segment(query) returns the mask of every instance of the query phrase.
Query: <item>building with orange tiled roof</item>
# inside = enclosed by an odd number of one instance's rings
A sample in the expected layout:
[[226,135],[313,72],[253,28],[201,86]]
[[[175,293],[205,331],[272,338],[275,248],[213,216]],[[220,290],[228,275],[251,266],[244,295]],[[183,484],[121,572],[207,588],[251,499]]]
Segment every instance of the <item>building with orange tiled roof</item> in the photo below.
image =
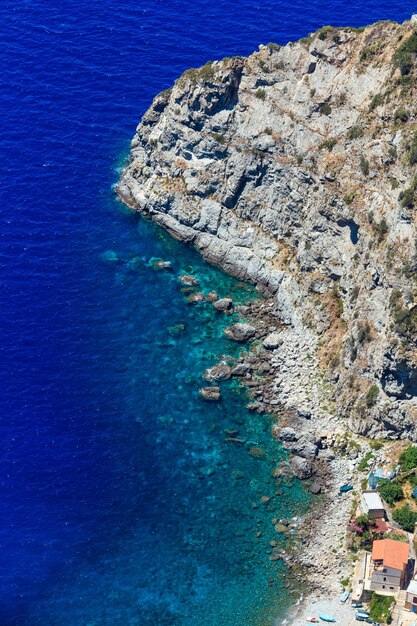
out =
[[381,540],[374,540],[372,548],[372,560],[370,576],[370,584],[369,589],[383,595],[395,595],[402,589],[406,587],[411,576],[409,556],[409,544],[391,539],[383,539]]

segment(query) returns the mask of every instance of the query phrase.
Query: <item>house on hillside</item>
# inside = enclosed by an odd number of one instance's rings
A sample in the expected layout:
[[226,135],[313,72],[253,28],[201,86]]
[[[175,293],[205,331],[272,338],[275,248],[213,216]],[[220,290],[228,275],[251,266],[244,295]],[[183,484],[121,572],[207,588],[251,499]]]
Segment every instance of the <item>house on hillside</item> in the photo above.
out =
[[379,495],[376,491],[364,491],[361,496],[360,507],[363,513],[366,514],[375,519],[378,518],[385,518],[385,511],[384,506],[381,499]]
[[397,595],[401,590],[406,588],[413,573],[413,564],[409,557],[409,544],[389,539],[381,539],[373,542],[371,559],[368,574],[367,589],[382,595]]
[[405,609],[414,613],[417,613],[417,580],[411,580],[407,588],[406,594]]

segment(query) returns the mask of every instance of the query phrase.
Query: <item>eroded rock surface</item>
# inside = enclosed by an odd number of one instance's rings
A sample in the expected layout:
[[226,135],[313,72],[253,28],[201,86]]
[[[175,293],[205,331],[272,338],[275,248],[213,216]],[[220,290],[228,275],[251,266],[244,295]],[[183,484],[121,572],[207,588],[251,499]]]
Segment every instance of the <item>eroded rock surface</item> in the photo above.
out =
[[[270,377],[270,391],[262,395],[268,411],[278,403],[308,417],[311,430],[325,425],[331,431],[342,421],[347,429],[369,437],[417,438],[417,360],[416,353],[417,307],[415,299],[417,162],[415,53],[409,56],[406,67],[399,52],[412,35],[411,25],[382,22],[362,30],[327,28],[288,46],[262,46],[248,58],[231,58],[185,72],[169,90],[158,95],[140,123],[132,143],[130,162],[122,174],[117,193],[127,205],[146,214],[176,237],[194,245],[207,260],[218,264],[227,272],[256,284],[266,295],[280,332],[265,327],[243,333],[230,332],[234,339],[244,342],[259,336],[273,356],[262,372]],[[328,459],[330,450],[320,450],[319,457]]]

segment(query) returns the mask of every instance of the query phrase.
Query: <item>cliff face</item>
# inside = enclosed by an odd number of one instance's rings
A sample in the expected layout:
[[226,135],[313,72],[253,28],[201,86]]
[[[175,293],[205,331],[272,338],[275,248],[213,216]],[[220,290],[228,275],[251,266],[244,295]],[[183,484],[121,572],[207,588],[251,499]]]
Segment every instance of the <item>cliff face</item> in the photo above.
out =
[[140,123],[132,143],[130,163],[122,173],[117,194],[129,206],[144,213],[181,240],[192,242],[205,258],[222,266],[225,271],[254,283],[273,296],[284,327],[282,333],[283,345],[274,354],[277,373],[274,388],[289,407],[343,420],[355,432],[371,436],[417,438],[417,310],[416,257],[417,153],[416,68],[417,39],[409,23],[402,25],[384,22],[360,30],[324,28],[304,40],[281,47],[269,43],[247,58],[231,58],[183,73],[172,88],[158,95]]

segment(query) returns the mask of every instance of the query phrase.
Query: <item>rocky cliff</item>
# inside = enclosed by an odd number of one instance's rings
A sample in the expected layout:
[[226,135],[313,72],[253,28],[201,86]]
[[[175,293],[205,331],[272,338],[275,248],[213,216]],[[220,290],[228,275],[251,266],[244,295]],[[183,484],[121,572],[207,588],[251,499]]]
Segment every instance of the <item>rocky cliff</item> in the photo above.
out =
[[326,27],[300,41],[281,47],[275,44],[263,45],[248,58],[234,57],[186,71],[170,89],[158,95],[143,118],[132,141],[130,162],[123,172],[117,190],[120,198],[130,207],[145,214],[180,239],[193,244],[207,260],[219,264],[227,272],[253,283],[272,298],[281,321],[280,340],[272,351],[272,392],[301,415],[316,416],[365,436],[417,438],[417,294],[416,271],[417,142],[416,75],[417,37],[410,24],[381,23],[362,29]]

